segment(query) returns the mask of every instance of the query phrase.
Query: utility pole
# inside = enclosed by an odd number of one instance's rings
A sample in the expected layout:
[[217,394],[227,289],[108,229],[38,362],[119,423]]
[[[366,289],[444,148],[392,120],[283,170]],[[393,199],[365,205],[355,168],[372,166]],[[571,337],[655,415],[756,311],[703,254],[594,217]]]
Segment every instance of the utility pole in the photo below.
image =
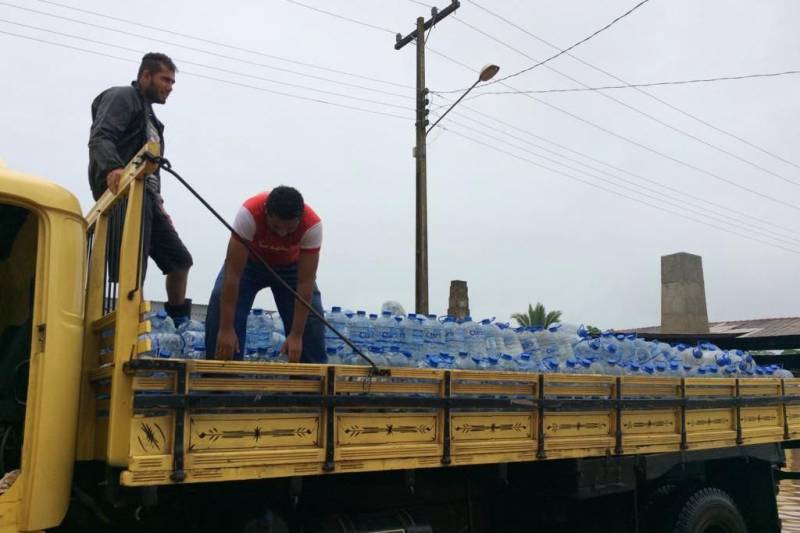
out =
[[429,101],[427,97],[429,91],[425,86],[425,32],[460,7],[459,0],[452,0],[451,4],[441,11],[434,7],[431,11],[432,15],[426,22],[423,16],[416,19],[416,29],[404,37],[398,33],[394,47],[398,51],[414,40],[417,44],[416,65],[416,145],[414,151],[416,162],[416,232],[415,301],[415,313],[429,314],[428,297],[428,260],[427,225],[427,177],[426,154],[426,128],[429,122],[427,118],[429,111],[427,107]]

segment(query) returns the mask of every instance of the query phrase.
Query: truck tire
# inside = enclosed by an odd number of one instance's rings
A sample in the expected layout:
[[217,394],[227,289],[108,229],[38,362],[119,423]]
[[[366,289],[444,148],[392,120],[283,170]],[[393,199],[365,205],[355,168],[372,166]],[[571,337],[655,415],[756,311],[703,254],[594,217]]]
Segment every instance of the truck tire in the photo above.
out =
[[707,487],[693,492],[681,505],[673,529],[673,533],[747,533],[747,526],[732,498],[721,489]]

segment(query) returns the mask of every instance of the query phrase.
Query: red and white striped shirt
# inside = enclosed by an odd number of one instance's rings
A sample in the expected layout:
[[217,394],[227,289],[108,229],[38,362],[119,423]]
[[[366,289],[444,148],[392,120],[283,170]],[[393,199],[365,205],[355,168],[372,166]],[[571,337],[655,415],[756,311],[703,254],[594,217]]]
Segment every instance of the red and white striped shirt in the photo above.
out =
[[320,218],[311,207],[306,204],[298,226],[295,231],[282,237],[272,232],[267,225],[265,204],[270,192],[264,192],[247,199],[238,212],[234,220],[233,227],[242,237],[252,243],[269,265],[280,266],[288,265],[297,262],[301,253],[318,253],[321,247],[322,239],[322,224]]

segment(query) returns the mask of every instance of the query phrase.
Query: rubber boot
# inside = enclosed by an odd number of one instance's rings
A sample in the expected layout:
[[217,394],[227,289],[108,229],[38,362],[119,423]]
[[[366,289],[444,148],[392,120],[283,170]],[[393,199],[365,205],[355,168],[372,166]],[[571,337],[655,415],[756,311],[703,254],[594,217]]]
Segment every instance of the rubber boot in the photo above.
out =
[[183,304],[174,305],[167,303],[164,304],[164,308],[166,312],[172,319],[176,328],[191,319],[191,313],[192,299],[186,298]]

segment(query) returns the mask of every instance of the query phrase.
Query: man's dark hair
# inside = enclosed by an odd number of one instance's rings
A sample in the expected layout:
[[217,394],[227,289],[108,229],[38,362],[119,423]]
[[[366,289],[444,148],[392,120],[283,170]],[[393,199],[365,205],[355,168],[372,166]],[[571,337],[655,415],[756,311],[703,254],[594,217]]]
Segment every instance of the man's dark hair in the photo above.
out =
[[265,206],[267,215],[276,216],[281,219],[288,220],[301,217],[304,210],[304,200],[300,192],[292,187],[286,186],[278,186],[270,192],[266,201]]
[[163,67],[173,72],[177,72],[177,68],[171,58],[165,54],[161,53],[151,52],[144,55],[141,62],[137,76],[137,80],[146,71],[155,74]]

